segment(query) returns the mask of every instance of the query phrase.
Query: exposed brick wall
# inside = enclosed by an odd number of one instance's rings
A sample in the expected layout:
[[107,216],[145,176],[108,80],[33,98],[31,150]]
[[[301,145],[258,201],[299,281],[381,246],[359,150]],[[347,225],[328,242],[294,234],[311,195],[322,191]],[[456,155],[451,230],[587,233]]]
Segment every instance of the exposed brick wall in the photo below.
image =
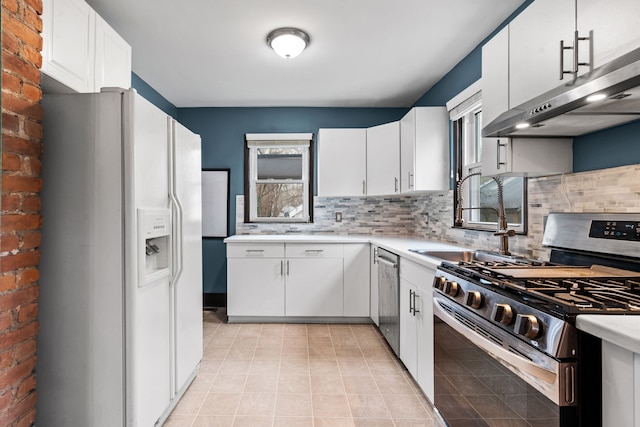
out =
[[0,228],[0,426],[30,427],[35,420],[36,382],[35,374],[38,297],[40,226],[41,222],[39,193],[41,186],[40,175],[42,143],[41,110],[39,104],[41,93],[39,84],[42,46],[41,29],[42,0],[2,0],[2,191]]

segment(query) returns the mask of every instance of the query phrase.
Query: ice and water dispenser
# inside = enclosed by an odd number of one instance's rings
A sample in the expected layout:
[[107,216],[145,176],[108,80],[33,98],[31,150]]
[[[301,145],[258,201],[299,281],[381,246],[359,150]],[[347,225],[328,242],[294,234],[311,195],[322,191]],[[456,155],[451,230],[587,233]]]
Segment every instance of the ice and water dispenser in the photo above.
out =
[[138,209],[138,229],[139,237],[138,241],[139,261],[139,279],[138,286],[141,287],[167,276],[171,275],[171,217],[169,209]]

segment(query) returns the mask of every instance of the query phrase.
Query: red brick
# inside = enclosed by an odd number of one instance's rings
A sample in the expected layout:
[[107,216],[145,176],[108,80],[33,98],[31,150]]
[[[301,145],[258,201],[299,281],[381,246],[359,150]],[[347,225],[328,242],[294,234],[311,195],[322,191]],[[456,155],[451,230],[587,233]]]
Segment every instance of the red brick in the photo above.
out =
[[21,40],[28,44],[41,50],[42,48],[42,38],[37,31],[28,27],[14,15],[8,14],[3,14],[2,18],[2,26],[5,31],[14,35]]
[[39,212],[41,205],[40,198],[37,196],[24,196],[22,203],[22,208],[23,212],[27,213],[34,212]]
[[36,380],[34,376],[31,376],[27,378],[19,385],[16,395],[17,398],[21,398],[27,394],[31,391],[35,389],[36,384]]
[[42,0],[24,0],[24,3],[28,5],[37,12],[37,13],[42,14],[43,8],[43,4]]
[[30,268],[32,269],[27,269],[23,271],[20,275],[18,282],[22,287],[23,287],[32,283],[36,281],[40,278],[40,274],[38,269],[34,268]]
[[20,171],[22,162],[19,156],[12,154],[2,153],[2,171]]
[[[39,294],[39,289],[36,285],[24,288],[15,291],[6,293],[0,297],[0,310],[4,311],[9,310],[36,302]],[[22,339],[15,342],[23,341]]]
[[30,27],[34,29],[38,32],[42,32],[42,20],[39,14],[34,10],[29,8],[25,8],[23,14],[25,23],[27,23]]
[[28,232],[23,234],[22,239],[22,243],[20,247],[23,250],[29,249],[33,249],[39,246],[41,242],[41,234],[37,232]]
[[[13,353],[10,351],[5,351],[2,353],[0,353],[0,372],[3,371],[14,363]],[[2,407],[1,405],[0,408]]]
[[[32,322],[16,330],[11,331],[0,335],[0,345],[4,348],[10,348],[19,343],[36,336],[37,330],[37,322]],[[0,389],[2,389],[4,384],[7,384],[3,380],[2,376],[6,374],[0,374]]]
[[8,252],[18,250],[20,246],[20,240],[17,235],[9,234],[3,234],[2,239],[0,247],[2,252]]
[[9,290],[15,289],[17,282],[17,277],[14,275],[2,275],[4,276],[0,276],[0,293],[3,293]]
[[[11,391],[7,391],[0,395],[0,408],[4,409],[9,407],[10,404],[13,399],[13,394]],[[4,389],[7,388],[0,384],[0,389]],[[9,425],[7,424],[0,424],[4,426]]]
[[2,148],[3,152],[6,152],[18,154],[36,156],[40,156],[42,151],[42,143],[36,141],[32,141],[22,138],[10,136],[3,136],[2,141]]
[[31,427],[34,425],[35,417],[35,409],[32,409],[23,416],[17,423],[15,427]]
[[33,157],[27,156],[22,159],[22,175],[33,176],[39,177],[42,165],[39,159]]
[[32,356],[36,355],[36,340],[34,336],[33,338],[26,341],[15,346],[13,353],[14,359],[18,362],[25,360]]
[[[33,64],[26,61],[21,57],[16,55],[3,52],[2,59],[4,69],[21,77],[23,81],[28,81],[37,84],[39,79],[40,73],[38,67]],[[3,104],[5,102],[3,98]]]
[[3,231],[24,230],[34,230],[40,228],[42,220],[41,215],[34,214],[30,215],[17,215],[10,214],[6,215],[3,215],[1,228]]
[[11,33],[2,30],[2,48],[9,53],[16,55],[20,54],[22,46],[22,43]]
[[2,0],[2,6],[4,7],[10,12],[16,13],[18,10],[18,4],[17,0]]
[[[30,117],[36,120],[42,120],[42,114],[40,104],[35,104],[9,92],[2,92],[2,103],[4,109],[15,112],[19,115],[23,115],[27,117]],[[37,74],[38,79],[39,77],[39,70],[33,67]]]
[[[3,133],[17,133],[19,130],[20,121],[18,116],[16,115],[6,113],[2,113],[2,129]],[[3,75],[3,79],[6,78]],[[3,80],[4,84],[5,80]]]
[[38,68],[42,67],[42,55],[40,51],[36,48],[32,46],[28,45],[24,45],[22,52],[22,58],[28,63],[32,64]]
[[13,315],[11,311],[7,311],[0,313],[0,330],[6,330],[10,328],[13,324]]
[[[43,136],[43,131],[41,123],[30,120],[25,120],[24,125],[24,130],[26,135],[35,139],[41,139]],[[39,102],[41,98],[42,93],[38,88],[36,93],[32,93],[31,96],[38,99],[33,102]],[[34,87],[25,83],[23,90],[29,91],[28,87]]]
[[[27,177],[12,175],[5,175],[2,180],[2,191],[13,192],[30,192],[34,193],[39,192],[42,186],[41,179],[37,177]],[[2,229],[5,229],[3,222]],[[4,223],[4,217],[3,220]]]
[[[38,265],[40,260],[40,255],[39,251],[31,251],[27,252],[22,252],[15,255],[5,255],[2,259],[2,263],[0,266],[0,273],[10,272],[18,269],[23,268],[32,267]],[[0,310],[3,303],[2,297],[0,298]]]
[[2,196],[1,203],[1,207],[3,212],[14,212],[20,209],[22,205],[22,200],[20,195],[15,194],[7,194]]
[[[11,420],[10,423],[14,423],[31,412],[35,406],[36,393],[30,393],[11,407],[6,414],[7,420]],[[2,425],[2,418],[0,418],[0,425]]]
[[[17,94],[21,92],[22,84],[21,79],[14,75],[3,71],[2,82],[2,86],[3,90],[15,93]],[[3,118],[4,120],[4,113]],[[4,131],[4,125],[3,128]]]
[[32,303],[27,305],[21,306],[18,310],[18,323],[26,323],[36,318],[38,311],[38,307],[37,303]]

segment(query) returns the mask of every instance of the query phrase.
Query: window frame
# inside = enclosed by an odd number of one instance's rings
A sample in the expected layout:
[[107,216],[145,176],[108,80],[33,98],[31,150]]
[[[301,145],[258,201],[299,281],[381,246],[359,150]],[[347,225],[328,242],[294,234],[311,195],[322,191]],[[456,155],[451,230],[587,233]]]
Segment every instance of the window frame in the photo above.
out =
[[[245,155],[244,218],[245,223],[313,223],[314,153],[314,139],[311,133],[299,134],[246,134],[244,146]],[[301,184],[303,188],[303,217],[259,217],[257,210],[257,185],[262,184]],[[258,175],[258,150],[262,148],[286,148],[293,147],[306,148],[302,153],[302,177],[298,179],[277,179],[259,180]]]
[[[481,91],[477,91],[450,110],[450,118],[452,122],[453,136],[453,176],[454,180],[453,203],[453,228],[487,231],[495,231],[498,226],[498,221],[481,221],[481,210],[475,209],[463,209],[463,222],[461,226],[455,225],[455,219],[458,206],[457,191],[457,184],[459,180],[473,172],[480,171],[482,165],[481,156],[482,100]],[[502,181],[513,179],[522,179],[522,192],[520,201],[521,213],[521,219],[519,223],[508,222],[508,226],[519,234],[526,234],[528,229],[527,182],[527,177],[501,177]],[[479,207],[481,178],[491,179],[491,177],[470,177],[463,185],[463,201],[464,207]],[[470,184],[477,182],[477,189]],[[469,147],[474,147],[470,154]],[[495,198],[497,206],[497,192]]]

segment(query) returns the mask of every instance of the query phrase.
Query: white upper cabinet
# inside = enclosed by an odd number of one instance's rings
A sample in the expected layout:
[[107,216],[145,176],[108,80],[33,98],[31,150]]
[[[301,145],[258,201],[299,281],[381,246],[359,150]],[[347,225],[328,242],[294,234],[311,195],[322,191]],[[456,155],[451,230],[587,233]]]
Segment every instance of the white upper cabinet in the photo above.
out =
[[482,47],[482,119],[484,124],[489,124],[501,114],[509,109],[509,27],[507,26],[498,33]]
[[366,129],[362,129],[319,129],[317,146],[318,156],[318,197],[366,196],[367,140],[367,134]]
[[400,125],[397,121],[373,127],[367,129],[367,195],[389,195],[398,194],[400,190],[399,186],[400,164]]
[[484,138],[482,148],[482,176],[522,176],[531,177],[552,175],[572,172],[573,161],[572,138],[539,138],[534,140],[526,138]]
[[445,107],[414,107],[400,121],[400,189],[402,193],[418,191],[438,191],[449,190],[449,162],[448,115]]
[[[579,37],[588,37],[591,30],[595,38],[592,42],[593,46],[593,68],[597,68],[630,51],[640,47],[640,0],[614,0],[610,1],[594,0],[577,0],[577,29]],[[580,41],[579,57],[581,62],[589,62],[589,43]],[[581,73],[589,71],[589,67],[581,67]]]
[[42,54],[43,58],[42,71],[66,86],[78,92],[92,92],[94,87],[94,76],[95,64],[94,60],[95,44],[95,13],[88,4],[81,0],[43,0],[43,47]]
[[97,92],[103,87],[112,87],[131,88],[131,60],[132,54],[130,45],[103,19],[98,15],[96,16],[95,55],[95,88]]
[[115,86],[126,88],[131,87],[131,48],[84,0],[43,0],[43,57],[42,72],[49,77],[76,92],[98,92],[104,86]]
[[[564,39],[566,46],[572,46],[575,28],[575,0],[536,0],[513,20],[509,24],[510,106],[514,107],[526,102],[539,95],[558,86],[565,81],[571,81],[572,75],[565,75],[561,81],[560,41]],[[565,71],[573,66],[572,54],[568,50],[563,52]]]

